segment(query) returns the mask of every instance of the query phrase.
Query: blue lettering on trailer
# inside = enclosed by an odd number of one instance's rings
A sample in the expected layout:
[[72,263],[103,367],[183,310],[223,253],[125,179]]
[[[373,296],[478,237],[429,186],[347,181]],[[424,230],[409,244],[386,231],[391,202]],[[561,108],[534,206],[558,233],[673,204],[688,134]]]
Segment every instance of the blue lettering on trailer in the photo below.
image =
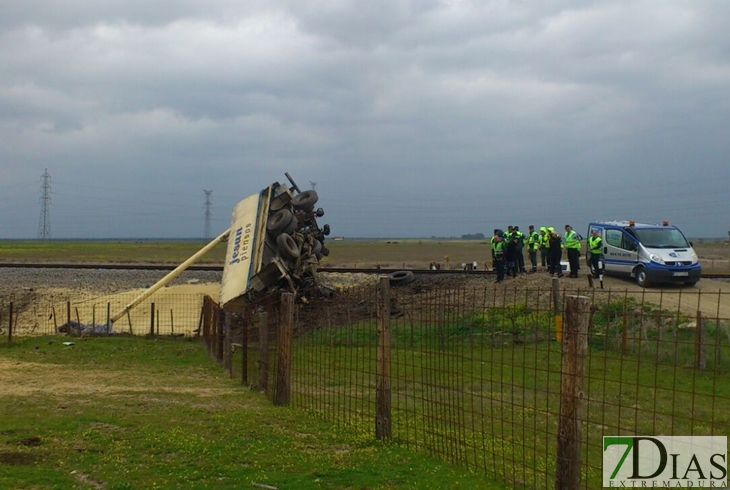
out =
[[235,233],[233,252],[229,264],[232,265],[244,260],[248,260],[250,256],[250,249],[249,245],[251,240],[252,226],[250,223],[237,229]]

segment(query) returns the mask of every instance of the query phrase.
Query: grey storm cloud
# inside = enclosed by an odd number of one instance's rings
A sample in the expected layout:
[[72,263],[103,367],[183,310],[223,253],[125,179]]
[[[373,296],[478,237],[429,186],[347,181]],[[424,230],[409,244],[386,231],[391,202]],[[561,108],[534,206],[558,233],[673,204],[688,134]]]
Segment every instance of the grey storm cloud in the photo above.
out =
[[583,227],[591,219],[671,220],[693,237],[725,236],[728,229],[730,130],[730,38],[724,34],[730,22],[730,4],[722,1],[457,1],[212,1],[37,1],[4,4],[0,29],[0,238],[34,238],[39,223],[41,176],[46,168],[52,177],[50,214],[53,237],[197,237],[203,233],[205,189],[211,190],[215,229],[226,229],[234,203],[289,173],[304,187],[316,186],[334,233],[350,236],[422,237],[484,232],[510,223]]

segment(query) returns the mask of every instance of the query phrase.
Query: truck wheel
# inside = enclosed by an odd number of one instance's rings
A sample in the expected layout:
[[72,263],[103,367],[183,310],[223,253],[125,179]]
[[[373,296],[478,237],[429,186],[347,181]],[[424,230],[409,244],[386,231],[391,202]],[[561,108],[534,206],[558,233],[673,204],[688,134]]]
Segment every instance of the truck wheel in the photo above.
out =
[[297,209],[301,210],[305,212],[311,212],[318,200],[318,195],[316,191],[312,190],[308,190],[298,194],[293,197],[291,202],[293,207]]
[[321,260],[323,256],[322,251],[323,246],[321,242],[319,240],[315,240],[312,249],[312,254],[318,259],[316,260]]
[[638,285],[644,288],[649,287],[650,284],[646,270],[644,267],[637,267],[635,274],[636,281]]
[[404,285],[409,284],[415,280],[414,272],[410,271],[398,271],[392,273],[388,276],[390,284],[394,286]]
[[281,209],[272,216],[267,223],[267,231],[274,236],[278,236],[283,233],[291,233],[296,229],[298,222],[292,212],[287,209]]
[[288,259],[295,260],[299,258],[300,252],[297,244],[295,240],[289,235],[285,233],[281,233],[277,238],[277,247],[279,251],[282,256]]

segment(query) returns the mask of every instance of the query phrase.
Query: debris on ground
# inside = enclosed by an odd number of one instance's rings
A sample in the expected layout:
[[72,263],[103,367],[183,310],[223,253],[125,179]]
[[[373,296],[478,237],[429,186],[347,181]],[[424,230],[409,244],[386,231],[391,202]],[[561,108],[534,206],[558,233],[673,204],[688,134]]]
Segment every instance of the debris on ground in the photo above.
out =
[[83,324],[75,321],[71,321],[63,324],[57,328],[57,332],[72,335],[112,335],[116,333],[111,325],[101,324]]

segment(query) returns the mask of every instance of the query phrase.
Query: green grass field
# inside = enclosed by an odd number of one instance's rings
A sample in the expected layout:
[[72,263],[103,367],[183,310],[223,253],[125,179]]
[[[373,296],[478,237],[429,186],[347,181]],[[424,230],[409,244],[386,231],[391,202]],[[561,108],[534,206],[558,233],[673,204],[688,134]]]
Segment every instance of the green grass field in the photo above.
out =
[[0,489],[99,489],[115,490],[184,488],[189,489],[230,489],[275,487],[281,489],[381,489],[506,488],[467,471],[396,445],[376,442],[370,433],[365,436],[338,428],[297,410],[274,406],[261,394],[248,390],[226,376],[221,368],[209,360],[199,342],[136,338],[75,338],[73,346],[64,346],[58,337],[24,339],[0,346]]
[[[455,325],[438,330],[427,326],[393,331],[392,392],[392,421],[394,438],[406,444],[498,475],[508,482],[524,481],[529,489],[550,487],[555,467],[560,398],[561,357],[559,344],[547,340],[508,345],[492,342],[490,332],[505,330],[501,326],[475,325],[471,330]],[[730,428],[730,388],[721,382],[722,372],[695,371],[681,344],[677,363],[670,356],[655,363],[654,342],[631,346],[626,355],[605,343],[604,330],[591,339],[584,381],[585,446],[586,456],[583,477],[589,488],[600,488],[602,459],[601,442],[603,435],[650,434],[699,435],[726,434]],[[349,329],[317,331],[297,339],[294,373],[295,401],[331,421],[350,428],[373,427],[375,403],[375,324],[362,324]],[[678,339],[680,343],[692,347],[691,339]],[[526,338],[544,338],[550,335],[526,335]],[[730,348],[723,346],[722,356],[726,358]]]
[[[462,263],[477,262],[481,270],[486,262],[491,262],[489,240],[428,239],[400,239],[366,240],[355,239],[339,241],[327,240],[326,244],[331,253],[321,261],[323,267],[371,268],[379,266],[386,269],[427,269],[431,262],[435,262],[448,269],[459,268]],[[0,240],[0,262],[35,263],[40,262],[109,263],[159,263],[176,265],[183,262],[201,249],[208,242],[191,240],[144,240],[74,241],[56,240],[45,242],[34,240]],[[694,245],[706,271],[730,272],[730,245],[721,240],[695,240]],[[202,264],[223,264],[227,243],[220,243],[198,261]]]
[[[179,264],[186,260],[207,244],[202,241],[178,241],[174,240],[164,241],[149,240],[135,241],[76,241],[54,240],[45,242],[41,241],[7,241],[0,241],[0,262],[34,263],[53,262],[92,263],[148,263]],[[212,264],[221,264],[225,256],[226,244],[222,242],[200,259],[199,263]]]

